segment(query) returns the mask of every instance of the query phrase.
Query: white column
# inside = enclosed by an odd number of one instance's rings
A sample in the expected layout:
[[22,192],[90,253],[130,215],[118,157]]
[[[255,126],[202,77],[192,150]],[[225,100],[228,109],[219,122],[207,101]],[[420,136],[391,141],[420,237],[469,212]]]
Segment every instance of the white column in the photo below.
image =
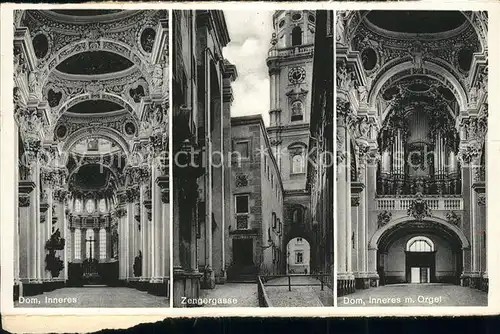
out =
[[[346,241],[346,247],[347,265],[346,270],[349,275],[352,274],[352,234],[351,209],[351,167],[350,163],[347,163],[346,168],[346,185],[345,189],[346,207],[346,215],[345,219],[346,223],[345,235]],[[347,133],[346,138],[346,151],[348,155],[349,159],[355,159],[355,157],[351,155],[351,145],[349,136]]]
[[165,256],[164,231],[162,226],[166,224],[162,215],[163,211],[163,204],[161,200],[161,188],[157,185],[156,180],[159,175],[158,167],[154,166],[152,170],[151,184],[152,192],[152,258],[153,267],[152,274],[152,280],[154,280],[164,276],[163,269],[164,265],[164,261],[162,261],[162,256]]
[[31,250],[30,263],[31,261],[29,277],[38,281],[41,277],[40,250],[40,246],[41,242],[40,237],[40,205],[39,207],[40,199],[40,187],[39,168],[39,164],[37,160],[32,167],[32,173],[33,181],[35,184],[35,188],[31,195],[30,201],[32,204],[30,208],[31,210],[31,219],[30,223],[31,227],[30,235],[32,239],[30,245]]
[[[127,204],[127,220],[128,232],[126,236],[127,243],[128,247],[127,258],[129,271],[128,275],[129,279],[134,277],[134,272],[133,267],[135,258],[138,254],[138,250],[136,249],[135,240],[136,227],[135,222],[135,205],[133,201],[129,198],[129,202]],[[132,191],[134,190],[129,190]]]
[[[42,238],[43,246],[42,244],[43,249],[42,254],[42,265],[43,269],[42,269],[45,274],[45,278],[52,278],[51,273],[45,270],[45,261],[44,261],[46,253],[47,253],[44,248],[44,244],[51,238],[52,234],[52,224],[53,212],[52,208],[54,204],[53,197],[53,190],[51,186],[46,186],[47,192],[47,204],[48,206],[46,214],[45,212],[46,217],[45,224],[45,234]],[[63,233],[61,230],[61,234]]]
[[141,184],[140,189],[140,197],[139,201],[140,205],[140,224],[141,228],[142,260],[142,278],[148,277],[148,271],[149,265],[148,261],[149,259],[148,236],[148,225],[146,208],[144,206],[144,202],[145,198],[144,194],[145,190],[145,186]]

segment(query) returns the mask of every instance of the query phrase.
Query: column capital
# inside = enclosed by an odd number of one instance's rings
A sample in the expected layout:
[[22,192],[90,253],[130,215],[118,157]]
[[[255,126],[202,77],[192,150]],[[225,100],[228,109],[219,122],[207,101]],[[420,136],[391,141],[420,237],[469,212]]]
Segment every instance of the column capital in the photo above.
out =
[[[349,115],[346,120],[349,130],[357,140],[362,140],[366,141],[371,140],[376,138],[378,127],[377,122],[374,117],[370,117],[367,115]],[[344,111],[341,112],[344,113]]]
[[470,142],[461,143],[459,149],[458,153],[457,158],[461,163],[463,165],[468,165],[472,163],[479,165],[478,163],[480,159],[482,151],[482,144],[474,141]]
[[29,207],[30,205],[30,196],[27,194],[20,194],[19,196],[18,203],[19,207]]
[[127,209],[124,207],[119,207],[115,210],[114,214],[117,218],[121,218],[125,217],[125,216],[127,213]]
[[336,102],[336,112],[337,126],[340,127],[348,127],[348,126],[351,122],[351,118],[353,117],[353,113],[351,108],[351,104],[348,100],[341,98],[337,97]]
[[167,176],[158,176],[156,179],[156,183],[157,183],[161,190],[161,198],[163,203],[169,203],[169,177]]
[[125,174],[129,185],[134,185],[148,183],[150,180],[151,175],[150,166],[148,165],[141,165],[139,166],[130,166],[125,169]]
[[54,188],[53,195],[54,199],[61,203],[65,203],[69,198],[69,192],[67,189],[63,188],[56,188],[55,190]]
[[129,203],[133,203],[139,201],[140,195],[140,191],[138,187],[133,187],[126,190],[126,202]]
[[122,189],[117,192],[117,197],[119,205],[123,205],[123,204],[127,203],[127,198],[128,200],[127,194],[127,190],[123,189]]
[[488,108],[486,103],[480,114],[476,115],[465,115],[461,117],[459,122],[460,134],[460,138],[462,141],[477,142],[484,142],[486,136],[488,125]]
[[486,196],[483,192],[482,194],[478,194],[477,199],[477,201],[478,205],[483,206],[487,205],[486,204]]

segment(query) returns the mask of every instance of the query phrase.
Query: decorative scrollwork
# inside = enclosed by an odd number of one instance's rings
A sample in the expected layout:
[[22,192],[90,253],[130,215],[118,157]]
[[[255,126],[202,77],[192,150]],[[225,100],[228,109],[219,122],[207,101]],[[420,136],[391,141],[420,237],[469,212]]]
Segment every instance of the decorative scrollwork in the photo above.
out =
[[134,188],[129,188],[126,190],[127,202],[131,203],[136,202],[139,200],[140,196],[140,192],[138,188],[136,187],[132,187]]
[[479,158],[481,154],[481,150],[480,146],[474,143],[470,143],[472,144],[464,144],[459,148],[459,152],[457,156],[457,158],[462,164],[466,165]]
[[248,227],[248,215],[238,215],[237,218],[237,229],[247,229]]
[[481,194],[479,195],[478,196],[477,201],[478,205],[483,206],[487,205],[486,204],[486,198],[485,194]]
[[447,222],[458,227],[460,226],[461,221],[461,217],[454,212],[455,211],[451,211],[446,214],[446,216]]
[[243,187],[248,186],[248,175],[244,174],[238,174],[236,177],[236,187]]
[[126,216],[125,215],[127,214],[127,209],[123,207],[120,207],[116,209],[114,213],[117,218],[121,218]]
[[416,220],[420,221],[424,219],[425,217],[429,217],[433,214],[431,214],[431,210],[428,205],[426,201],[422,199],[422,193],[417,193],[415,199],[411,202],[409,207],[407,211],[407,215],[410,216],[414,217]]
[[384,226],[388,223],[389,223],[392,217],[392,213],[385,210],[384,211],[379,213],[377,217],[378,228],[380,228]]
[[19,203],[18,201],[19,207],[29,207],[30,205],[30,197],[28,196],[19,196]]

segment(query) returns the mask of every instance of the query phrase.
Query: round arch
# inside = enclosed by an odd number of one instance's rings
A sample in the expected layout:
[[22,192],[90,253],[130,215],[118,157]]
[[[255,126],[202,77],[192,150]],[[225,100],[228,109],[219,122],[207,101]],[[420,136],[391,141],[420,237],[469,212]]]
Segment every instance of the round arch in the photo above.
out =
[[[106,92],[101,92],[98,97],[94,96],[90,93],[86,93],[75,96],[65,101],[59,108],[57,112],[58,114],[58,119],[63,115],[65,111],[78,104],[82,102],[94,100],[103,100],[115,103],[121,106],[128,112],[137,120],[137,117],[134,112],[134,108],[130,105],[129,101],[128,101],[119,95],[113,94]],[[57,122],[57,120],[54,121]]]
[[[95,163],[95,164],[100,166],[103,168],[107,169],[113,176],[115,180],[119,180],[120,179],[115,169],[111,168],[107,165],[100,163]],[[68,174],[68,178],[66,179],[70,180],[73,175],[78,172],[81,167],[85,165],[82,165],[75,168]]]
[[45,64],[40,71],[43,75],[41,76],[42,80],[39,86],[44,87],[49,78],[50,73],[63,61],[79,53],[91,51],[107,51],[124,57],[128,59],[137,66],[148,83],[149,84],[151,80],[151,76],[148,70],[149,66],[147,61],[139,51],[135,51],[133,47],[125,43],[110,39],[101,38],[98,43],[93,43],[86,39],[82,40],[78,40],[67,45],[53,53],[45,62]]
[[[374,82],[368,97],[368,103],[372,109],[376,109],[376,99],[380,93],[383,86],[387,82],[397,74],[413,68],[413,64],[410,59],[404,62],[394,65],[389,65],[385,68],[381,70],[381,74]],[[456,97],[461,110],[466,110],[467,108],[468,95],[460,83],[450,71],[444,67],[435,63],[428,61],[423,63],[423,68],[427,70],[443,76],[450,83],[453,88],[453,93]],[[438,79],[435,77],[426,75],[434,79]]]
[[411,251],[412,245],[416,242],[420,241],[424,241],[429,247],[428,248],[429,250],[427,251],[434,251],[435,249],[435,245],[433,241],[429,238],[425,236],[417,236],[408,240],[405,247],[406,251],[412,252]]
[[[487,27],[484,26],[484,20],[479,19],[477,15],[485,15],[480,12],[476,13],[470,13],[466,11],[460,11],[473,28],[481,45],[483,53],[487,48],[487,40],[486,35],[487,31]],[[348,26],[346,29],[348,31],[354,36],[360,24],[371,11],[370,9],[365,11],[361,11],[358,18],[354,20],[351,20],[353,27]],[[473,17],[477,19],[477,22],[474,22]],[[354,13],[358,13],[355,10]]]
[[111,141],[116,143],[127,156],[130,154],[130,150],[128,142],[123,138],[122,134],[115,130],[110,128],[104,127],[86,127],[78,130],[71,134],[64,142],[63,147],[63,151],[67,152],[79,141],[87,137],[91,133],[97,136]]
[[[380,241],[383,235],[385,235],[395,228],[401,225],[408,224],[416,220],[412,217],[403,217],[401,218],[395,219],[376,231],[371,238],[369,244],[369,249],[377,250]],[[444,220],[437,217],[426,217],[424,221],[432,222],[437,224],[441,227],[452,233],[456,237],[460,240],[461,248],[466,249],[470,248],[470,244],[467,238],[463,232],[457,227],[451,224]]]
[[311,274],[311,247],[310,243],[306,238],[299,236],[292,238],[290,238],[286,245],[287,259],[286,266],[286,270],[287,274]]

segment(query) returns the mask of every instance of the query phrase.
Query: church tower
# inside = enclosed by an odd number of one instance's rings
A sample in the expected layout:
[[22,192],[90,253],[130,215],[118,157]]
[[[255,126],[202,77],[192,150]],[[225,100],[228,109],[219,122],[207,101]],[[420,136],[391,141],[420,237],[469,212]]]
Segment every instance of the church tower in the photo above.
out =
[[309,129],[312,83],[312,77],[315,23],[316,19],[314,11],[303,10],[299,11],[289,10],[281,10],[275,12],[273,16],[273,32],[270,49],[267,59],[270,81],[270,125],[267,130],[280,171],[285,191],[289,193],[304,193],[306,184],[307,166],[307,155],[309,144]]

